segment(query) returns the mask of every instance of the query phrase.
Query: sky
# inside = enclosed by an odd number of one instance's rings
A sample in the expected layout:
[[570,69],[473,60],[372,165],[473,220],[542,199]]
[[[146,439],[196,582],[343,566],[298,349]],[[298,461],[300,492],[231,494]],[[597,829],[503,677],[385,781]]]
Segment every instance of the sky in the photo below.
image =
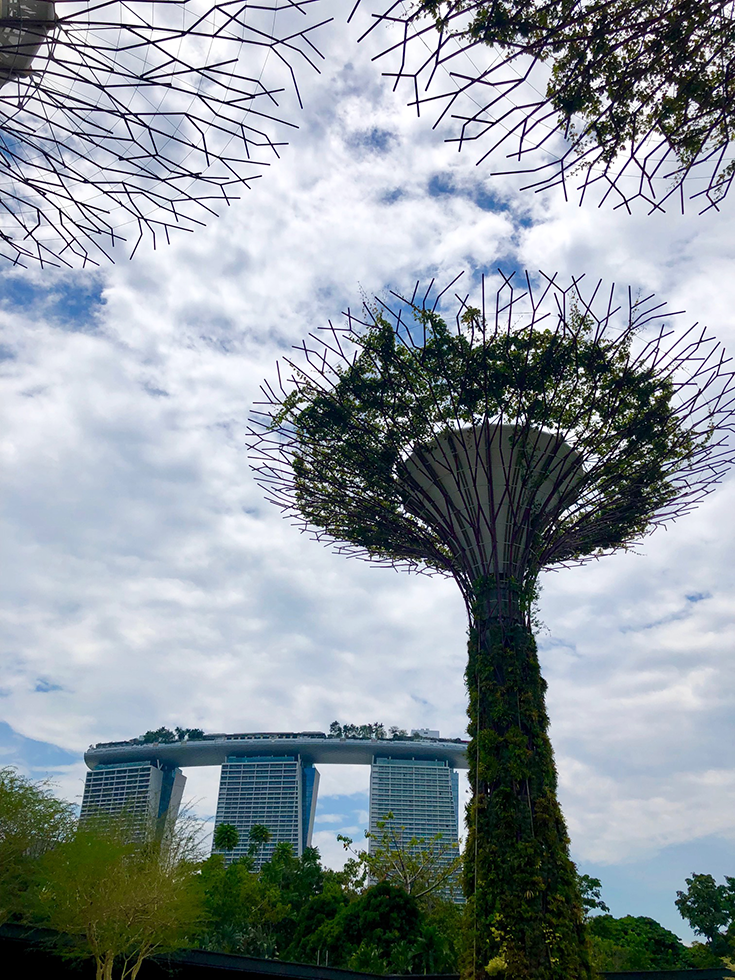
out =
[[[144,242],[131,262],[121,250],[116,264],[82,270],[0,268],[1,572],[0,762],[55,781],[58,793],[79,802],[86,772],[82,754],[90,743],[129,738],[165,724],[216,731],[325,730],[334,721],[435,728],[451,738],[464,736],[466,616],[459,590],[447,579],[406,574],[337,556],[284,520],[255,484],[247,458],[247,418],[263,382],[300,339],[368,296],[411,290],[417,280],[445,283],[465,269],[466,291],[475,294],[481,272],[541,270],[655,292],[675,312],[674,328],[703,323],[731,350],[735,349],[734,193],[718,212],[648,214],[524,191],[520,177],[496,177],[471,147],[457,154],[450,121],[433,130],[431,116],[419,118],[373,60],[381,38],[355,43],[368,21],[367,6],[346,26],[343,3],[319,0],[336,21],[320,30],[321,73],[305,72],[300,81],[304,108],[279,161],[206,227],[156,248]],[[644,540],[636,551],[541,576],[539,643],[564,810],[579,870],[599,877],[613,915],[650,915],[688,941],[693,937],[672,903],[689,874],[735,874],[734,477],[728,477],[695,513]],[[368,768],[324,766],[314,840],[332,867],[345,858],[335,834],[361,836],[367,821]],[[219,776],[215,769],[188,770],[187,792],[197,814],[211,826]]]

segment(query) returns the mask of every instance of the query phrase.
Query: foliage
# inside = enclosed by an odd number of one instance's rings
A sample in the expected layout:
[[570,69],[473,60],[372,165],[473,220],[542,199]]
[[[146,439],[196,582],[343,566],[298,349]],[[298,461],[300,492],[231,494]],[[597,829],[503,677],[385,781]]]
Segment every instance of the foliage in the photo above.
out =
[[154,954],[174,950],[188,944],[201,918],[202,908],[191,862],[182,859],[175,841],[163,847],[156,843],[131,841],[126,824],[116,824],[109,819],[97,826],[87,822],[77,828],[73,836],[40,857],[27,900],[27,916],[31,922],[45,926],[60,933],[58,951],[65,956],[95,959],[97,980],[111,980],[116,970],[119,980],[135,979],[144,960]]
[[401,337],[381,315],[353,340],[357,353],[336,366],[327,380],[301,372],[296,388],[284,398],[270,425],[291,441],[294,507],[310,525],[361,548],[367,555],[452,574],[471,603],[475,577],[446,529],[433,523],[417,506],[405,460],[409,451],[425,453],[440,432],[456,433],[458,428],[507,421],[517,426],[519,455],[539,427],[557,434],[581,453],[586,469],[576,504],[547,517],[542,536],[534,537],[518,560],[532,581],[540,568],[622,548],[652,529],[654,517],[678,494],[674,477],[691,465],[705,447],[711,431],[694,432],[678,414],[671,379],[658,363],[631,357],[631,334],[608,339],[589,321],[574,312],[552,330],[532,326],[503,332],[486,330],[477,310],[465,310],[463,328],[455,333],[432,311],[418,310],[420,343]]
[[409,740],[421,738],[421,735],[409,735],[405,728],[400,728],[396,725],[391,725],[387,732],[384,724],[380,721],[365,725],[342,725],[337,721],[333,721],[329,728],[328,738],[372,738]]
[[403,889],[384,883],[364,889],[364,873],[360,882],[355,875],[355,860],[346,872],[325,871],[321,866],[317,849],[307,848],[300,859],[295,856],[288,845],[280,844],[258,874],[250,862],[240,859],[226,867],[222,855],[214,855],[202,864],[200,882],[207,918],[199,940],[205,948],[302,962],[361,969],[369,965],[374,972],[453,972],[457,963],[458,910],[450,903],[437,898],[430,907],[421,908]]
[[213,841],[214,847],[220,850],[231,851],[238,845],[240,837],[238,830],[233,824],[223,823],[216,827],[213,837]]
[[368,739],[383,739],[387,738],[385,726],[380,722],[370,724],[358,725],[349,723],[341,726],[337,720],[330,724],[329,737]]
[[22,908],[22,899],[37,860],[45,853],[70,837],[74,832],[75,816],[73,804],[55,798],[47,781],[35,782],[23,776],[14,767],[2,767],[0,771],[0,925],[11,916],[17,916]]
[[345,944],[337,924],[341,919],[341,914],[350,902],[349,894],[335,882],[330,882],[322,892],[314,896],[304,905],[295,927],[291,944],[287,953],[288,958],[297,962],[315,962],[330,963],[330,958],[333,966],[339,964],[344,958]]
[[363,865],[370,880],[379,883],[386,882],[397,885],[418,901],[438,892],[454,894],[458,889],[458,872],[461,865],[461,857],[457,844],[443,841],[441,831],[428,840],[414,836],[407,838],[405,828],[396,824],[393,813],[389,812],[383,819],[377,821],[377,833],[366,831],[365,836],[371,843],[369,850],[354,851],[352,839],[344,835],[336,835],[346,849],[353,851],[358,861]]
[[704,936],[709,947],[715,955],[724,956],[731,948],[735,953],[735,943],[728,942],[728,936],[722,933],[720,929],[726,929],[728,933],[735,932],[735,877],[725,876],[725,885],[717,884],[711,874],[692,874],[691,878],[685,878],[687,886],[686,891],[677,891],[676,905],[681,915],[690,925],[696,934]]
[[249,844],[248,849],[248,854],[251,858],[255,858],[263,846],[272,840],[272,835],[270,830],[265,825],[253,824],[248,833]]
[[694,967],[689,950],[678,937],[649,917],[631,916],[616,918],[610,915],[601,915],[591,919],[588,925],[593,958],[596,967],[600,970],[618,971],[633,970],[674,970]]
[[421,736],[409,736],[406,730],[392,725],[387,731],[382,722],[360,725],[348,724],[342,725],[337,721],[333,721],[330,725],[328,738],[374,739],[393,739],[410,740]]
[[601,894],[602,885],[600,880],[586,874],[578,875],[578,886],[581,899],[584,921],[589,922],[591,911],[598,910],[602,912],[609,913],[610,909],[602,899]]
[[182,728],[177,726],[174,732],[165,727],[154,730],[149,730],[139,737],[139,741],[145,744],[156,743],[170,744],[178,741],[197,740],[201,740],[204,736],[203,730],[195,728]]
[[[390,963],[397,944],[416,938],[419,930],[420,912],[416,900],[401,888],[387,881],[370,887],[360,899],[348,907],[342,918],[342,931],[345,938],[355,951],[348,962],[352,964],[357,959],[361,961],[368,947],[374,951],[380,959]],[[356,964],[349,968],[358,969]]]
[[202,864],[199,880],[205,912],[204,924],[198,939],[201,948],[249,955],[271,957],[277,956],[281,949],[281,930],[291,911],[276,887],[265,884],[253,870],[252,861],[240,859],[226,866],[222,855],[213,855]]
[[[735,964],[725,956],[716,955],[707,943],[693,942],[688,949],[688,956],[691,968],[702,969],[721,968],[723,965],[728,966],[730,970],[735,969]],[[735,943],[731,943],[731,949],[735,949]]]
[[567,832],[556,795],[556,775],[544,701],[546,685],[541,676],[533,635],[524,623],[500,624],[484,616],[485,593],[479,588],[470,635],[466,680],[469,694],[470,742],[467,753],[473,796],[467,810],[468,837],[465,850],[464,889],[467,896],[467,922],[488,924],[476,929],[465,951],[464,967],[467,974],[475,972],[477,964],[497,963],[514,980],[589,977],[589,958],[584,939],[582,906],[576,869],[569,856]]
[[703,3],[698,0],[606,0],[586,4],[578,0],[420,0],[418,11],[435,17],[440,27],[474,42],[497,46],[511,56],[529,55],[550,65],[546,97],[558,113],[560,127],[568,134],[575,124],[583,129],[581,147],[592,143],[602,150],[602,159],[608,162],[651,132],[665,141],[686,168],[705,153],[726,146],[731,139],[735,117],[732,65],[735,54],[735,27],[731,4],[725,0]]
[[458,925],[456,908],[447,902],[436,903],[431,913],[422,911],[416,900],[402,889],[386,881],[372,886],[347,904],[344,894],[327,889],[307,906],[306,915],[315,927],[308,940],[292,947],[289,953],[298,959],[315,962],[320,958],[322,963],[380,974],[446,973],[456,971],[456,947],[454,941]]

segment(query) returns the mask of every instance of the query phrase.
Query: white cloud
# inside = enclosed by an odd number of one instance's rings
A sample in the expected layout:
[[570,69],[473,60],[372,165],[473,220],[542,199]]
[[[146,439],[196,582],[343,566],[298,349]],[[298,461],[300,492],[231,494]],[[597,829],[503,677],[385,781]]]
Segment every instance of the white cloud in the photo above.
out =
[[[446,282],[462,268],[531,267],[605,278],[659,293],[735,348],[732,219],[735,197],[719,215],[645,217],[565,204],[557,194],[519,195],[514,178],[497,182],[467,154],[458,155],[393,95],[365,52],[351,47],[357,28],[334,27],[322,76],[306,82],[303,124],[277,167],[205,229],[100,273],[67,275],[7,272],[0,287],[2,343],[14,356],[0,362],[0,458],[3,469],[3,717],[17,732],[81,753],[89,742],[135,735],[158,725],[194,725],[217,731],[323,729],[334,719],[429,727],[457,737],[465,731],[465,610],[454,583],[379,569],[332,555],[283,521],[254,484],[246,457],[245,424],[260,384],[293,343],[360,301],[360,290],[410,289],[419,277]],[[735,481],[729,480],[697,512],[642,544],[643,557],[624,555],[544,577],[540,611],[549,631],[540,637],[563,800],[577,854],[586,860],[616,862],[710,834],[733,837],[733,623],[732,518]],[[362,793],[345,827],[364,828],[368,769],[324,766],[320,794],[327,801]],[[198,814],[212,816],[216,794],[216,770],[189,772]],[[61,316],[63,290],[85,292],[90,315]],[[73,763],[58,773],[65,794],[79,796],[84,767]],[[329,862],[340,860],[341,845],[320,829],[317,840]],[[35,284],[33,305],[11,302],[16,282]],[[503,198],[507,209],[493,212],[477,205],[480,192]],[[430,194],[438,176],[451,193]]]

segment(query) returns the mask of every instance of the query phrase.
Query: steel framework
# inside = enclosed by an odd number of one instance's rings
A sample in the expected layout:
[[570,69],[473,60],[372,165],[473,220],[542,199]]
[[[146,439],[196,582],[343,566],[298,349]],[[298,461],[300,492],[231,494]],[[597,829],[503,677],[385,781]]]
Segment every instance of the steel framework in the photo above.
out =
[[[422,296],[419,283],[407,298],[393,293],[394,303],[378,300],[359,314],[346,310],[345,325],[324,327],[297,348],[301,357],[284,362],[291,371],[262,386],[263,400],[255,403],[250,434],[254,472],[268,498],[318,540],[335,543],[337,552],[416,570],[454,575],[469,604],[477,574],[500,575],[498,541],[514,556],[514,579],[525,578],[524,562],[535,576],[540,568],[581,563],[615,549],[692,510],[718,483],[735,458],[731,437],[735,412],[735,379],[719,342],[696,325],[675,333],[668,323],[674,315],[652,296],[641,299],[600,282],[587,291],[581,278],[563,287],[556,276],[542,275],[536,286],[527,273],[521,288],[501,274],[501,285],[488,305],[484,277],[477,315],[468,317],[469,295],[456,294],[456,336],[465,338],[468,370],[475,352],[490,343],[497,349],[510,349],[520,328],[530,337],[550,330],[549,350],[559,349],[559,367],[549,370],[546,389],[539,391],[530,373],[508,374],[503,398],[481,390],[477,407],[469,414],[460,392],[446,396],[458,382],[435,363],[436,376],[421,373],[414,391],[409,373],[387,379],[394,400],[386,402],[384,429],[391,428],[391,444],[403,447],[388,478],[396,490],[387,506],[382,483],[371,493],[353,480],[344,490],[327,482],[311,489],[309,507],[318,514],[320,493],[327,504],[386,532],[385,548],[345,538],[344,528],[316,523],[303,515],[305,489],[293,466],[320,449],[302,438],[295,407],[322,396],[351,411],[338,382],[361,355],[375,357],[365,346],[364,334],[381,317],[391,322],[399,348],[420,353],[427,341],[427,323],[417,327],[412,317],[444,308],[447,294],[458,280],[436,292],[433,281]],[[681,452],[672,441],[662,476],[668,486],[656,507],[620,540],[604,543],[630,509],[631,484],[621,482],[619,469],[631,447],[629,428],[616,429],[616,413],[629,413],[624,382],[596,405],[580,398],[588,379],[567,360],[591,344],[622,365],[623,380],[648,371],[658,384],[669,385]],[[502,458],[502,482],[516,484],[504,495],[496,495],[490,513],[466,478],[493,485],[489,446],[510,425],[516,432]],[[351,414],[355,472],[378,451],[372,417]],[[427,475],[432,472],[454,484],[455,499],[445,506],[429,496]],[[569,464],[542,445],[549,433],[556,448],[566,444],[579,458],[571,498]],[[428,391],[434,394],[420,426],[415,412],[401,414],[400,408]],[[531,513],[545,526],[533,556],[524,513]],[[517,465],[529,455],[541,458],[542,476],[526,462],[522,474]],[[455,477],[457,454],[465,456],[464,475]],[[447,438],[426,441],[427,427]],[[493,529],[502,516],[509,538]],[[450,515],[460,507],[466,512],[461,521]],[[480,456],[474,471],[468,460]],[[411,454],[418,445],[419,463]]]
[[[735,9],[731,0],[702,5],[683,3],[662,5],[652,0],[605,0],[592,4],[538,0],[503,4],[488,0],[431,0],[410,4],[403,0],[395,0],[376,14],[361,40],[386,25],[394,29],[376,57],[395,86],[410,92],[410,106],[453,128],[447,141],[462,148],[483,146],[476,163],[488,163],[494,175],[519,174],[527,178],[523,188],[539,192],[559,186],[566,197],[593,198],[599,204],[630,211],[637,202],[653,212],[675,205],[684,212],[687,199],[702,213],[719,207],[735,177],[735,162],[730,146],[733,118],[731,89],[735,54],[732,44]],[[593,95],[595,108],[585,115],[561,112],[550,94],[550,77],[560,50],[558,35],[573,31],[582,53],[576,77],[601,70]],[[608,68],[594,53],[600,33],[614,36],[615,55],[623,64],[628,57],[631,78],[638,62],[645,58],[651,67],[628,106],[633,120],[623,139],[619,125],[620,98],[629,100],[625,70],[620,72],[616,91],[607,90],[602,72]],[[654,69],[674,40],[679,6],[689,18],[698,7],[708,15],[687,43],[701,70],[688,72],[700,82],[682,78],[687,59],[677,72],[674,62],[653,79]],[[502,8],[511,20],[517,14],[522,30],[504,45],[487,45],[469,32],[478,11]],[[685,109],[664,122],[661,110],[677,86],[687,93]],[[545,15],[553,22],[546,33],[537,29],[531,38],[523,29]],[[712,87],[705,103],[694,90],[707,73]],[[674,6],[670,33],[661,29],[663,8]],[[585,18],[600,17],[599,23],[588,28]],[[439,16],[436,22],[426,11],[433,6]],[[366,1],[356,0],[353,13]]]
[[296,72],[305,66],[316,70],[320,55],[313,38],[318,27],[318,0],[103,0],[0,0],[0,254],[12,262],[75,266],[111,259],[118,243],[131,255],[144,237],[168,241],[172,229],[192,230],[249,186],[278,155],[285,127],[294,126],[278,103],[285,99],[301,104]]

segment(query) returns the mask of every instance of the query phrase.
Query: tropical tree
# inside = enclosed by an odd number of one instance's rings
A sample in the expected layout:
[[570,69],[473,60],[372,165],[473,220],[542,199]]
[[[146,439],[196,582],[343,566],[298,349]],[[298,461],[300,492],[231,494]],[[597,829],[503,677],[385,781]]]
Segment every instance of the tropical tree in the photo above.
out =
[[0,771],[0,924],[9,918],[20,914],[23,896],[26,891],[36,863],[42,855],[70,838],[74,832],[76,817],[73,805],[56,797],[48,781],[34,781],[24,776],[14,767],[2,767]]
[[205,915],[197,942],[202,948],[240,954],[269,957],[277,955],[284,947],[281,941],[285,923],[290,923],[291,909],[277,888],[262,881],[254,871],[252,860],[245,859],[235,860],[226,867],[222,854],[214,854],[202,864],[199,880]]
[[609,913],[610,909],[602,899],[601,894],[602,885],[600,880],[585,874],[578,875],[578,883],[582,904],[584,918],[587,923],[590,919],[592,911],[597,911]]
[[685,878],[687,887],[685,891],[678,890],[675,903],[681,915],[691,926],[695,934],[704,936],[710,949],[717,955],[722,956],[731,950],[735,953],[735,943],[730,944],[726,935],[722,931],[735,924],[735,877],[725,876],[725,885],[717,884],[713,876],[706,874],[693,874],[691,878]]
[[250,829],[248,833],[249,844],[248,849],[248,853],[251,858],[256,858],[261,849],[272,840],[272,832],[264,825],[254,824]]
[[26,904],[28,920],[59,932],[58,952],[63,956],[84,959],[91,957],[95,960],[97,980],[135,980],[143,962],[152,955],[174,950],[186,945],[195,933],[203,916],[203,908],[196,879],[196,863],[185,842],[171,840],[163,848],[155,841],[131,841],[128,822],[108,819],[101,823],[86,822],[77,828],[73,836],[47,852],[39,860]]
[[639,916],[626,916],[618,919],[610,915],[599,915],[591,919],[588,926],[595,964],[600,970],[609,971],[644,970],[669,970],[686,969],[695,965],[692,961],[690,951],[677,936],[649,917]]
[[396,885],[420,902],[437,893],[454,893],[459,887],[458,879],[462,861],[458,844],[444,840],[441,831],[428,840],[412,835],[408,837],[405,827],[398,825],[391,811],[383,819],[376,821],[377,832],[366,831],[365,836],[370,842],[370,849],[353,849],[353,840],[345,835],[338,834],[337,838],[346,850],[350,850],[365,868],[370,881],[375,883],[386,882]]
[[644,341],[638,335],[660,316],[658,305],[631,300],[627,317],[613,329],[616,308],[611,295],[598,317],[592,312],[599,289],[587,300],[576,283],[564,290],[552,278],[527,295],[506,283],[495,298],[495,322],[462,300],[452,330],[427,298],[366,307],[362,319],[349,313],[347,326],[310,339],[280,392],[268,384],[253,419],[253,467],[269,498],[344,553],[453,576],[464,596],[471,625],[466,683],[469,694],[469,777],[474,796],[468,809],[464,875],[467,909],[465,974],[486,978],[489,969],[516,980],[575,980],[590,976],[579,887],[556,791],[557,784],[532,618],[537,578],[542,569],[582,561],[628,547],[657,526],[690,509],[725,471],[732,457],[725,438],[732,378],[710,342],[697,353],[698,337],[666,342],[663,331]]
[[388,882],[382,882],[371,887],[344,911],[338,923],[342,940],[351,950],[346,965],[351,969],[383,973],[392,964],[399,973],[406,969],[405,955],[407,951],[420,937],[420,911],[416,900],[401,888]]
[[148,730],[139,738],[144,744],[156,743],[172,743],[177,741],[176,734],[172,731],[164,726],[156,730]]
[[216,827],[213,837],[213,846],[219,850],[231,851],[238,845],[240,838],[237,828],[233,824],[223,823]]

